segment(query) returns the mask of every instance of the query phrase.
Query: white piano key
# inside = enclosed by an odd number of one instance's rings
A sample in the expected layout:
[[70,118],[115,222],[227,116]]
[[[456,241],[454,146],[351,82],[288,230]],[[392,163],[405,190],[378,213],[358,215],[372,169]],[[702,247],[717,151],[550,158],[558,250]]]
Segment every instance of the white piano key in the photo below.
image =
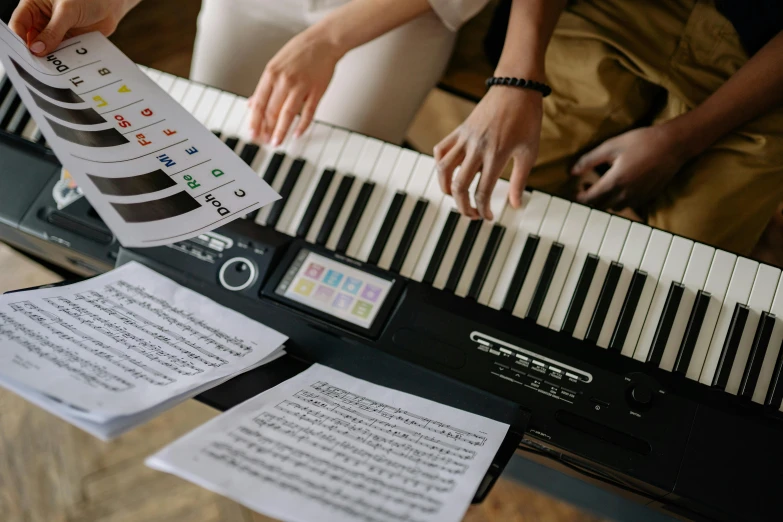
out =
[[457,207],[451,196],[444,196],[439,205],[428,235],[423,245],[414,269],[410,277],[416,281],[422,281],[429,265],[430,261],[450,212]]
[[146,68],[148,69],[142,71],[154,82],[157,83],[157,81],[162,73],[161,71],[154,69],[150,68]]
[[20,103],[15,111],[13,117],[9,121],[8,126],[7,124],[6,130],[10,132],[18,126],[21,121],[23,116],[27,111],[26,106],[22,103]]
[[210,130],[222,130],[228,114],[234,102],[237,97],[231,93],[221,92],[218,96],[210,116],[205,125]]
[[301,197],[301,203],[295,207],[295,211],[292,217],[287,232],[291,236],[295,236],[304,216],[323,173],[327,169],[336,169],[337,163],[342,151],[345,146],[349,136],[349,132],[342,129],[326,126],[328,129],[328,134],[324,148],[320,158],[312,171],[307,185],[303,190]]
[[395,195],[399,191],[403,191],[411,176],[419,154],[411,150],[401,149],[398,153],[393,169],[382,186],[377,183],[368,207],[373,201],[377,202],[372,206],[374,214],[364,235],[356,256],[360,261],[367,261],[371,252]]
[[[429,246],[429,241],[435,234],[435,225],[440,215],[440,209],[444,196],[440,188],[438,176],[434,170],[429,179],[424,194],[425,199],[429,202],[421,222],[412,242],[400,272],[403,277],[414,278],[414,273],[425,249]],[[426,266],[424,266],[418,279],[419,282],[423,276]],[[431,255],[432,251],[431,249],[428,254]],[[432,247],[434,250],[434,243]]]
[[502,308],[526,242],[530,234],[538,234],[552,196],[533,190],[529,202],[524,207],[524,212],[519,223],[504,264],[500,272],[491,298],[488,306],[498,310]]
[[[375,219],[379,204],[385,193],[384,188],[387,185],[397,159],[402,149],[398,146],[386,143],[383,146],[379,157],[369,178],[370,181],[375,183],[375,186],[354,233],[346,253],[350,257],[358,259],[366,233],[371,228],[372,224]],[[363,260],[367,260],[365,255]]]
[[193,114],[196,119],[206,127],[209,120],[221,94],[219,90],[209,87],[205,89],[205,90]]
[[335,176],[321,205],[306,240],[314,243],[330,207],[340,183],[345,175],[354,176],[354,180],[326,244],[326,249],[335,250],[357,198],[363,184],[370,176],[382,149],[382,142],[373,138],[369,138],[356,134],[351,134],[345,147],[338,160]]
[[692,250],[682,281],[685,287],[678,307],[678,311],[671,329],[664,352],[661,359],[660,368],[670,371],[673,369],[687,326],[697,293],[704,288],[716,249],[703,244],[695,243]]
[[205,87],[202,85],[191,82],[182,101],[182,105],[189,113],[194,114],[200,100],[205,91]]
[[759,266],[747,304],[749,308],[748,316],[734,360],[725,390],[727,392],[736,395],[738,392],[757,327],[762,313],[770,310],[776,287],[780,279],[780,269],[763,264]]
[[38,134],[40,131],[38,127],[33,118],[31,118],[25,126],[20,135],[25,139],[29,141],[36,141]]
[[174,83],[177,78],[173,75],[163,72],[162,71],[160,75],[157,79],[156,82],[165,92],[169,92]]
[[597,342],[597,346],[604,348],[608,347],[621,312],[624,301],[629,289],[631,280],[635,271],[639,268],[643,255],[652,231],[651,227],[638,223],[632,223],[627,236],[619,261],[623,266],[616,288]]
[[[296,119],[289,129],[286,137],[282,142],[282,147],[281,151],[284,151],[285,157],[271,185],[274,191],[279,193],[284,182],[287,177],[294,160],[300,157],[311,133],[307,132],[298,138],[293,138],[293,130],[296,125]],[[260,209],[256,217],[255,222],[260,225],[266,226],[268,216],[274,204],[270,204]],[[264,175],[262,170],[261,175]]]
[[642,331],[634,353],[634,358],[641,361],[645,361],[650,350],[660,318],[672,282],[681,282],[693,247],[693,241],[677,236],[673,239],[651,301]]
[[704,291],[710,294],[710,299],[686,374],[686,377],[692,380],[698,380],[709,348],[712,337],[736,262],[737,256],[728,252],[716,250],[704,287]]
[[596,210],[591,210],[586,224],[564,282],[551,320],[549,324],[549,328],[557,331],[561,330],[587,256],[591,254],[597,254],[599,250],[609,224],[611,214]]
[[755,403],[763,404],[765,400],[779,352],[783,343],[783,276],[779,281],[773,302],[769,310],[771,314],[775,315],[775,323],[767,349],[754,393],[752,399]]
[[513,208],[510,204],[506,204],[505,208],[499,222],[505,228],[505,232],[492,262],[485,281],[478,298],[478,302],[483,305],[488,306],[497,284],[498,279],[505,264],[519,226],[521,222],[527,206],[532,196],[531,192],[524,190],[521,203],[520,208]]
[[246,114],[248,110],[248,99],[243,97],[236,97],[231,107],[225,120],[220,128],[223,140],[230,137],[239,137],[241,127]]
[[523,319],[526,315],[552,244],[559,238],[570,207],[570,202],[560,198],[552,197],[541,225],[538,234],[540,238],[536,251],[532,259],[525,281],[519,292],[512,314]]
[[567,276],[590,214],[590,208],[572,202],[557,241],[564,246],[551,282],[537,319],[537,324],[545,327],[549,325],[553,315]]
[[[443,289],[446,284],[458,252],[467,231],[469,225],[472,220],[465,216],[460,216],[455,229],[449,242],[433,283],[434,288]],[[456,205],[449,210],[456,210]]]
[[[460,278],[457,286],[455,290],[455,294],[461,297],[465,297],[469,291],[477,269],[479,265],[491,233],[493,227],[496,221],[483,221],[482,224]],[[490,206],[493,216],[497,220],[501,217],[508,201],[509,182],[505,180],[498,180],[493,190],[490,200]]]
[[699,379],[704,384],[710,386],[712,383],[732,317],[737,303],[746,304],[750,296],[751,289],[758,269],[759,263],[746,258],[739,257],[735,264],[731,279],[728,286],[714,330],[709,347]]
[[189,80],[182,78],[176,78],[169,91],[169,95],[176,101],[181,104],[184,98],[190,83]]
[[656,289],[661,272],[672,242],[673,235],[659,230],[653,230],[639,268],[647,277],[622,348],[621,353],[627,357],[633,357],[646,317]]
[[433,157],[425,155],[419,155],[412,173],[405,188],[406,197],[398,215],[397,219],[388,239],[378,264],[380,268],[388,270],[394,258],[417,201],[424,196],[429,180],[435,170],[435,161]]
[[631,224],[630,220],[616,216],[611,216],[609,223],[598,253],[599,260],[572,336],[579,339],[584,339],[596,306],[611,262],[619,259]]
[[303,199],[304,193],[308,190],[312,180],[320,178],[320,172],[316,172],[316,168],[319,164],[322,155],[326,146],[329,142],[331,127],[323,123],[315,122],[306,130],[310,135],[302,153],[305,163],[302,169],[275,228],[279,231],[292,236],[296,235],[296,230],[290,231],[291,224],[295,214],[300,209],[305,209],[309,200]]

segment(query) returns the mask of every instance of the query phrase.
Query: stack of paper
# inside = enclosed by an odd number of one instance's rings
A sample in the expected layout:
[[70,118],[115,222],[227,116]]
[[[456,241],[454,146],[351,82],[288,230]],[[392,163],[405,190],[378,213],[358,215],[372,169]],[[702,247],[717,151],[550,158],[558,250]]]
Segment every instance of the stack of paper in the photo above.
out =
[[231,498],[256,511],[289,522],[436,522],[460,521],[508,431],[508,425],[398,391],[378,386],[317,364],[301,374],[241,404],[200,427],[147,460],[147,465],[176,475]]
[[284,335],[186,288],[134,261],[101,276],[68,286],[27,291],[0,296],[0,385],[105,441],[148,420],[185,399],[192,397],[237,375],[275,359],[283,354]]

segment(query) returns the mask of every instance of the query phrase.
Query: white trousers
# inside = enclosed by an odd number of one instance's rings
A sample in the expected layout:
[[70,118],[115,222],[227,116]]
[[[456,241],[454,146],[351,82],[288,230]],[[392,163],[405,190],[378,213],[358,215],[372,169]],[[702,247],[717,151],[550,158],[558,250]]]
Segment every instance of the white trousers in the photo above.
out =
[[[338,63],[333,78],[314,116],[318,120],[394,143],[402,143],[408,127],[426,96],[443,74],[455,42],[455,33],[446,28],[434,12],[430,12],[346,54]],[[244,96],[252,95],[266,64],[287,41],[348,0],[203,0],[191,69],[191,79]]]

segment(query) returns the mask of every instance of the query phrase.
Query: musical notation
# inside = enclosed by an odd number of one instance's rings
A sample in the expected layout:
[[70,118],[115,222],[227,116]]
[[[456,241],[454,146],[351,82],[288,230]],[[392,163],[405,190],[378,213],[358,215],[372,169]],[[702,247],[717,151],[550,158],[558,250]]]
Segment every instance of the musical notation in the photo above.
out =
[[242,485],[231,496],[247,506],[280,519],[337,521],[420,522],[458,520],[462,515],[507,431],[508,426],[399,392],[376,386],[316,364],[305,372],[227,412],[152,458],[149,464],[225,491],[225,484]]
[[101,415],[125,415],[149,408],[192,387],[202,386],[206,382],[233,374],[261,360],[280,347],[286,338],[272,330],[187,289],[137,263],[131,263],[108,273],[73,285],[4,295],[0,299],[0,384],[5,375],[29,388],[89,412],[101,411]]

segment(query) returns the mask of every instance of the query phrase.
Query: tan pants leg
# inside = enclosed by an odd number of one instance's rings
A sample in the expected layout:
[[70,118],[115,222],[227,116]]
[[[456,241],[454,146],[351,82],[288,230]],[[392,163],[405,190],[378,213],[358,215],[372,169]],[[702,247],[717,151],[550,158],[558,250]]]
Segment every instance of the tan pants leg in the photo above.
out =
[[[547,54],[547,76],[555,91],[546,101],[539,160],[531,178],[531,186],[551,192],[562,192],[570,166],[580,153],[610,137],[651,120],[661,122],[694,108],[720,87],[747,59],[732,25],[715,8],[711,0],[666,0],[635,2],[624,0],[575,0],[560,19]],[[681,235],[748,255],[783,196],[783,109],[778,109],[753,121],[724,138],[685,167],[660,197],[649,204],[648,223]],[[663,99],[663,108],[654,104]]]
[[[650,205],[648,221],[652,225],[744,255],[750,253],[776,209],[783,199],[783,106],[752,121],[724,137],[685,167],[661,195]],[[678,50],[672,58],[669,72],[663,83],[668,92],[668,102],[656,121],[663,121],[685,112],[701,103],[748,60],[732,24],[715,10],[711,2],[699,2],[689,18]]]

